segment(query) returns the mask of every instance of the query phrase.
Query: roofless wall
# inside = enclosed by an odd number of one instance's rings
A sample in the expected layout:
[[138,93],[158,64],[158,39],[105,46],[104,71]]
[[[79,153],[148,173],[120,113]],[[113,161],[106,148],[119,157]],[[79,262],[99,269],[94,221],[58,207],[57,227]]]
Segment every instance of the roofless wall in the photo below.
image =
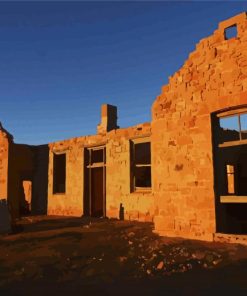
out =
[[[190,54],[182,67],[169,80],[169,84],[164,86],[161,93],[156,99],[152,107],[152,132],[153,178],[154,182],[153,187],[155,205],[159,214],[155,218],[155,229],[160,234],[180,236],[211,240],[217,230],[216,217],[217,207],[220,203],[217,186],[219,181],[214,173],[214,143],[212,135],[212,117],[214,113],[247,104],[247,25],[246,12],[238,15],[220,23],[213,35],[201,40],[196,46],[196,50]],[[236,35],[228,37],[228,30],[236,28]]]

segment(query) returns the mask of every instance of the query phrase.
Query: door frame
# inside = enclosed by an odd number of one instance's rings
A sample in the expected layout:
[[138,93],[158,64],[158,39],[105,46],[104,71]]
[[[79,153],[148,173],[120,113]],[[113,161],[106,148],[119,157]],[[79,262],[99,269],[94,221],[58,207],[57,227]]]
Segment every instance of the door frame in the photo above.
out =
[[[93,168],[102,167],[103,169],[103,195],[102,199],[103,205],[103,217],[106,217],[106,145],[98,145],[100,146],[87,147],[83,148],[88,151],[88,164],[87,162],[86,164],[84,160],[84,166],[85,170],[87,170],[88,174],[88,179],[87,181],[84,174],[84,193],[86,192],[85,187],[88,186],[88,195],[85,197],[88,198],[88,208],[89,216],[93,217],[92,202],[92,170]],[[92,163],[92,151],[103,150],[103,162],[100,162]],[[85,211],[85,206],[84,208],[84,213]],[[85,154],[84,152],[84,156],[85,158]]]

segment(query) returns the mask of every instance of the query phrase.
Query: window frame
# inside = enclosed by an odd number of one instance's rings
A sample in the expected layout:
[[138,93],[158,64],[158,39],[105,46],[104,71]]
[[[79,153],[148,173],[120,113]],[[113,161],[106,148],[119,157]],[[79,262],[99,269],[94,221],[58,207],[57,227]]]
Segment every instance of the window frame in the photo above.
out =
[[[134,138],[130,140],[130,188],[130,192],[133,193],[150,193],[152,190],[152,155],[151,142],[150,137],[140,137],[138,138]],[[139,144],[143,144],[145,143],[149,143],[150,145],[150,163],[148,164],[136,164],[135,161],[135,145]],[[135,171],[136,167],[150,167],[150,180],[151,186],[149,187],[142,187],[136,186],[136,180]]]
[[218,146],[219,148],[224,147],[237,146],[235,145],[247,144],[247,139],[243,139],[242,137],[242,133],[240,116],[243,115],[247,115],[247,107],[243,107],[243,108],[232,110],[227,111],[216,114],[219,120],[219,128],[220,126],[220,119],[232,117],[234,117],[236,116],[238,120],[238,129],[237,131],[239,135],[239,140],[225,141],[222,143],[218,144]]
[[[87,171],[88,177],[88,184],[91,184],[92,173],[92,169],[97,168],[103,168],[103,217],[106,217],[106,155],[107,151],[106,144],[101,144],[103,145],[93,146],[85,146],[84,149],[84,167]],[[88,202],[89,200],[88,207],[88,213],[91,217],[92,215],[92,189],[91,185],[88,185]],[[98,150],[102,150],[103,156],[102,154],[103,157],[102,161],[93,161],[93,153],[96,151],[100,151]],[[87,162],[85,162],[85,152],[88,153],[88,158]],[[84,183],[85,181],[85,170],[84,172]],[[84,191],[85,189],[85,183],[84,185]],[[85,207],[84,210],[85,212]]]
[[[226,185],[225,192],[227,194],[220,195],[220,203],[228,204],[229,203],[234,203],[232,204],[241,203],[247,203],[247,196],[238,194],[237,184],[238,184],[237,176],[238,172],[238,167],[236,163],[230,161],[230,162],[225,163],[225,187]],[[238,119],[238,129],[237,131],[239,135],[239,139],[238,140],[226,141],[217,145],[219,149],[227,147],[232,147],[240,145],[247,145],[247,139],[243,139],[242,137],[242,133],[240,116],[243,115],[247,115],[247,105],[242,105],[244,106],[238,106],[238,108],[233,108],[217,113],[216,115],[218,119],[218,124],[219,128],[221,128],[220,123],[220,119],[225,118],[236,116]],[[234,172],[232,173],[234,180],[234,193],[229,193],[228,190],[228,178],[227,165],[230,165],[234,167]]]

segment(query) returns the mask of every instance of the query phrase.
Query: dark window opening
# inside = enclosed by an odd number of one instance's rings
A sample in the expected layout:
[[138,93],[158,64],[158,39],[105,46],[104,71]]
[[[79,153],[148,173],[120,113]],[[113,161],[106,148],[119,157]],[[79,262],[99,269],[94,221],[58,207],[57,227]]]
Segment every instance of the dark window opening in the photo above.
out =
[[237,183],[236,186],[237,186],[236,191],[237,195],[243,196],[247,196],[247,154],[243,154],[239,156],[236,175],[237,178],[236,183]]
[[237,37],[237,25],[233,25],[233,26],[226,28],[224,32],[225,38],[225,40],[229,40],[229,39]]
[[99,149],[95,150],[91,150],[91,164],[96,163],[103,163],[104,161],[104,152],[103,154],[104,150],[102,149]]
[[150,142],[145,142],[143,143],[133,143],[132,150],[133,154],[132,159],[132,173],[131,171],[132,179],[132,188],[134,191],[140,189],[150,189],[151,187],[151,147]]
[[66,154],[54,154],[53,171],[53,192],[54,194],[59,193],[65,193],[66,191]]
[[224,228],[222,232],[232,234],[238,234],[242,235],[247,233],[247,220],[246,218],[247,204],[238,204],[230,203],[225,205],[225,212],[226,218]]
[[135,187],[151,187],[151,168],[150,166],[148,167],[136,167],[135,170]]
[[150,166],[151,161],[150,144],[151,143],[142,143],[138,144],[135,144],[135,164],[149,164]]

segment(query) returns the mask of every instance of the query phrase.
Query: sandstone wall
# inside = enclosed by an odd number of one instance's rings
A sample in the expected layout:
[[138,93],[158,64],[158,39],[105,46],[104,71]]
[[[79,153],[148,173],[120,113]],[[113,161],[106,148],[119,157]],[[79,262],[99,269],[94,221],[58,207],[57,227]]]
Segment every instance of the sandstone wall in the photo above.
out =
[[[155,217],[155,230],[161,234],[188,237],[211,240],[216,229],[215,218],[215,201],[213,163],[213,152],[211,125],[211,113],[227,108],[247,104],[247,25],[246,14],[243,13],[219,24],[218,28],[211,36],[201,40],[196,46],[196,50],[190,54],[181,69],[174,74],[169,80],[169,84],[162,88],[162,92],[155,101],[152,107],[152,140],[153,162],[153,190],[155,198],[155,205],[158,209],[159,214]],[[236,38],[225,40],[224,29],[236,23],[238,34]]]
[[8,160],[9,144],[9,140],[7,134],[3,131],[0,130],[0,199],[6,199],[7,201],[7,189],[8,171]]
[[[49,155],[48,178],[48,215],[62,215],[81,216],[83,213],[83,180],[84,172],[83,165],[84,167],[83,154],[83,148],[86,137],[81,137],[49,144]],[[53,194],[53,161],[54,153],[66,153],[66,192],[59,194]]]
[[107,164],[106,171],[107,169],[106,186],[106,198],[107,216],[119,218],[119,213],[120,203],[122,203],[124,210],[124,218],[128,220],[151,221],[153,220],[154,212],[154,200],[152,192],[131,192],[131,181],[130,170],[131,166],[130,161],[130,139],[134,139],[140,137],[146,137],[151,135],[150,123],[143,124],[133,128],[119,129],[109,133],[109,139],[106,147],[107,155]]
[[[151,192],[147,193],[131,193],[130,186],[130,139],[140,137],[150,136],[151,131],[149,122],[137,126],[124,129],[113,130],[105,134],[82,137],[76,138],[49,144],[49,149],[48,192],[48,214],[81,216],[83,213],[84,173],[84,148],[88,147],[106,145],[106,213],[107,217],[119,218],[119,207],[122,202],[125,212],[125,219],[152,220],[154,214],[153,201],[153,196]],[[53,194],[53,153],[66,153],[66,194]]]
[[8,134],[0,128],[0,233],[6,233],[10,232],[10,225],[11,225],[7,202],[8,192],[8,163],[9,145],[9,141],[10,139]]

